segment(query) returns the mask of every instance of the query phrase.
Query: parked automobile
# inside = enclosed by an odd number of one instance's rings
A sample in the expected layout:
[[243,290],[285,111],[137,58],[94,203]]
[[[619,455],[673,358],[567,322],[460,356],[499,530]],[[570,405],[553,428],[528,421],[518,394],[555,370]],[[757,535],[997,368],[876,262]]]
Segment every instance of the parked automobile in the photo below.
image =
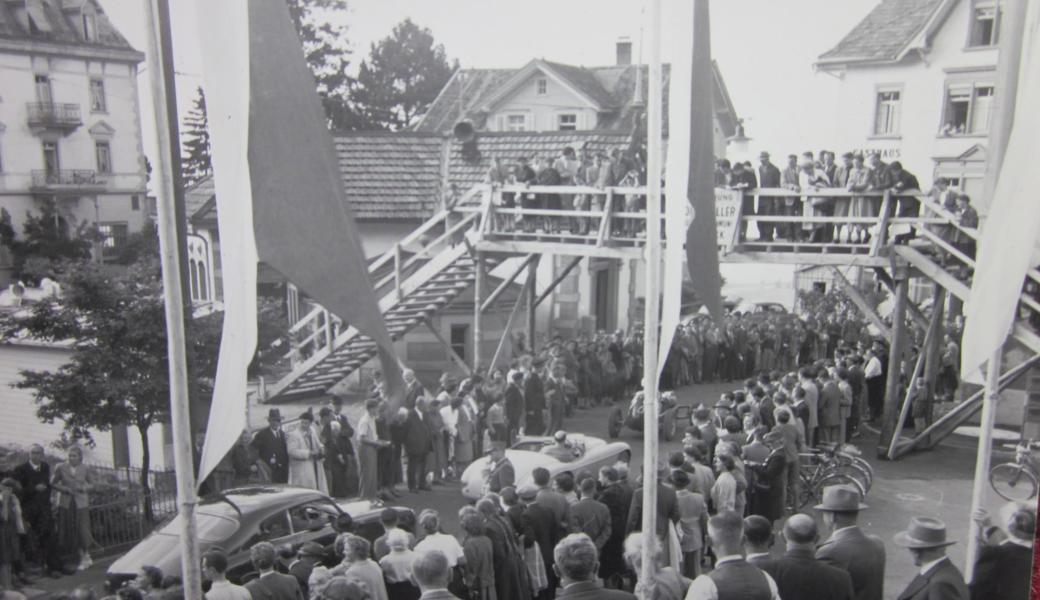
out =
[[[628,462],[631,457],[631,450],[628,444],[620,442],[609,443],[602,439],[580,434],[568,434],[567,440],[574,452],[574,459],[566,462],[540,452],[541,448],[555,444],[553,437],[533,436],[521,436],[505,453],[515,470],[515,483],[518,488],[530,482],[535,468],[544,467],[549,471],[551,477],[567,472],[574,474],[583,470],[597,472],[599,468],[614,464],[619,461]],[[485,472],[488,468],[488,457],[482,457],[469,465],[463,472],[461,479],[463,496],[469,500],[474,501],[482,497],[484,492]]]
[[[688,405],[679,405],[673,393],[669,392],[662,392],[659,397],[659,406],[658,411],[660,434],[664,441],[673,441],[678,434],[680,424],[684,426],[690,424],[692,415],[692,407]],[[640,432],[644,431],[644,419],[643,392],[639,391],[635,395],[626,410],[619,406],[614,408],[608,416],[608,435],[613,439],[619,437],[623,429],[628,428]]]
[[[257,485],[227,490],[221,494],[206,497],[197,505],[196,518],[200,553],[217,546],[229,553],[228,578],[233,582],[240,582],[242,577],[253,570],[249,557],[249,548],[262,540],[278,546],[289,544],[296,548],[306,542],[314,541],[327,546],[336,536],[331,524],[341,515],[346,513],[353,518],[355,533],[373,541],[384,533],[378,517],[385,507],[377,502],[356,499],[340,502],[312,489],[280,485]],[[142,566],[154,565],[166,574],[179,575],[181,571],[180,539],[181,517],[175,516],[154,531],[112,564],[107,571],[107,584],[112,592],[134,578]],[[414,530],[415,516],[412,510],[404,507],[394,507],[401,515],[402,528]]]

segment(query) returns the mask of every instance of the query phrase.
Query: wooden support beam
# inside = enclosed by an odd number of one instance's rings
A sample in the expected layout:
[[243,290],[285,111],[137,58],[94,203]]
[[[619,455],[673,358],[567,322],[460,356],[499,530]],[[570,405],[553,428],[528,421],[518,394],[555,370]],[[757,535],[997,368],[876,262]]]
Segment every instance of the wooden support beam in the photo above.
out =
[[[500,284],[480,306],[480,312],[486,312],[498,299],[514,282],[517,278],[524,270],[532,260],[536,259],[536,255],[532,253],[527,256],[513,273]],[[478,251],[478,255],[483,255],[483,252]]]
[[613,190],[608,189],[604,201],[603,213],[604,215],[600,223],[596,246],[601,247],[608,241],[611,231],[611,224],[614,207],[613,196]]
[[577,256],[587,256],[607,258],[640,258],[643,254],[642,246],[622,247],[598,247],[593,245],[543,241],[535,241],[491,240],[483,239],[476,244],[477,249],[489,252],[495,252],[511,254],[547,254]]
[[[898,458],[915,449],[930,449],[951,433],[959,426],[972,417],[982,408],[982,400],[985,389],[982,389],[963,401],[934,423],[909,441],[898,444],[894,457]],[[999,381],[999,389],[1004,389],[1036,364],[1040,363],[1040,354],[1035,354],[1023,362],[1001,375]]]
[[881,436],[877,450],[878,458],[887,458],[887,449],[895,431],[899,407],[898,389],[899,385],[900,368],[906,343],[906,329],[905,318],[908,290],[908,278],[899,278],[896,282],[896,292],[892,317],[893,327],[889,352],[889,358],[884,399]]
[[461,356],[457,354],[449,342],[443,338],[439,331],[434,327],[430,320],[424,318],[423,322],[427,328],[434,336],[440,344],[447,349],[449,358],[457,365],[468,375],[472,375],[473,371]]
[[877,256],[881,248],[887,244],[887,238],[889,219],[889,214],[892,201],[891,191],[886,190],[884,193],[878,220],[878,230],[871,242],[871,246],[870,255]]
[[486,375],[489,376],[496,366],[500,359],[505,347],[512,338],[512,330],[521,311],[520,310],[525,304],[528,288],[533,284],[530,275],[526,280],[507,320],[494,355],[487,368]]
[[527,306],[527,335],[529,351],[533,354],[536,350],[535,336],[536,334],[536,287],[537,269],[539,261],[536,259],[528,264]]
[[845,294],[857,307],[872,324],[879,329],[882,335],[887,339],[891,339],[891,332],[880,316],[867,302],[860,291],[848,281],[842,272],[836,267],[831,267],[835,279],[839,284]]
[[485,265],[485,258],[483,253],[478,251],[475,255],[475,264],[474,299],[473,344],[473,365],[471,373],[480,371],[481,352],[483,337],[483,330],[482,315],[483,311],[482,300],[484,293],[486,272]]
[[[912,301],[907,307],[911,317],[920,328],[927,328],[929,324],[929,320],[920,309]],[[895,293],[895,285],[890,275],[882,267],[875,267],[874,270],[879,281],[893,294]],[[937,286],[938,289],[944,289],[940,286]]]
[[[929,348],[933,347],[933,341],[941,335],[942,317],[942,310],[934,310],[932,316],[923,345],[919,353],[912,375],[908,382],[899,416],[888,449],[887,456],[888,460],[894,460],[897,446],[907,417],[911,407],[911,396],[917,380],[924,370]],[[927,381],[930,393],[931,382]]]
[[956,297],[962,300],[966,300],[969,293],[969,287],[913,247],[902,245],[894,246],[895,253],[931,279],[946,289]]
[[572,260],[553,280],[549,285],[537,298],[535,302],[535,307],[539,306],[566,277],[570,272],[580,264],[584,257],[577,257]]

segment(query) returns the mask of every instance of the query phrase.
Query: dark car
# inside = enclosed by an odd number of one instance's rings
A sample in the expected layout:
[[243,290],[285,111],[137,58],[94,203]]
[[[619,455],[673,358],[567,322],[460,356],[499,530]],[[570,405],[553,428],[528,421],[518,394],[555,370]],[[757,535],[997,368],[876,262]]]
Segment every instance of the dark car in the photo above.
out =
[[[248,573],[253,571],[249,556],[250,547],[264,540],[277,546],[292,545],[295,549],[306,542],[314,541],[324,545],[331,543],[336,534],[331,525],[341,514],[349,514],[353,520],[355,533],[373,541],[384,532],[378,517],[385,507],[381,503],[365,500],[337,501],[313,489],[279,485],[258,485],[227,490],[222,494],[205,498],[197,505],[196,518],[200,554],[214,547],[220,547],[229,553],[228,579],[237,583]],[[157,566],[164,574],[180,576],[181,572],[180,538],[181,518],[177,515],[154,531],[110,566],[107,572],[108,586],[113,591],[135,577],[142,566]],[[410,530],[414,529],[415,516],[412,510],[404,507],[394,507],[401,515],[402,526]]]

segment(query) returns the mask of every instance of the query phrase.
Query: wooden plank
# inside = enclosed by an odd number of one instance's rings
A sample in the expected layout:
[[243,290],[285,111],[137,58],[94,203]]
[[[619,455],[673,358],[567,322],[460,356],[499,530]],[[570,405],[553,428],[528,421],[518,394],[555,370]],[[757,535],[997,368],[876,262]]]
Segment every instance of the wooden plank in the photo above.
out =
[[933,341],[941,335],[942,319],[943,311],[940,309],[933,312],[922,348],[920,350],[912,375],[907,384],[905,394],[886,457],[890,460],[895,460],[896,447],[900,439],[904,424],[911,407],[911,396],[917,380],[924,370],[929,351],[934,345]]
[[880,440],[877,450],[878,458],[887,458],[888,454],[885,450],[892,438],[896,428],[896,420],[898,416],[898,388],[903,355],[906,347],[907,337],[905,318],[909,279],[899,277],[896,281],[896,292],[892,314],[893,329],[890,339],[889,363],[887,371]]
[[525,281],[522,287],[519,295],[508,317],[496,350],[487,368],[486,376],[490,376],[500,359],[506,345],[512,337],[511,332],[521,311],[520,310],[525,304],[528,288],[533,284],[529,276]]
[[873,308],[868,303],[859,290],[849,282],[841,271],[836,266],[831,268],[835,279],[839,284],[845,294],[857,307],[863,314],[882,334],[887,339],[891,339],[892,332]]
[[573,259],[571,263],[567,265],[563,271],[555,277],[544,292],[535,300],[534,305],[536,307],[542,303],[573,269],[577,267],[583,259],[583,257],[578,257]]
[[959,299],[966,300],[969,294],[969,287],[913,247],[903,245],[893,246],[896,254],[904,259],[931,279],[946,289]]
[[532,253],[528,255],[514,271],[496,288],[480,306],[480,312],[486,312],[515,281],[531,261],[535,259],[536,255]]
[[[910,314],[917,325],[926,329],[929,325],[929,320],[920,309],[913,303],[909,303],[907,307]],[[875,267],[874,270],[878,278],[891,294],[895,294],[895,287],[891,277],[882,267]],[[943,289],[940,285],[938,289]]]
[[510,254],[551,254],[575,256],[586,256],[608,258],[640,258],[643,253],[641,248],[630,248],[598,247],[586,244],[570,244],[551,242],[490,240],[481,240],[476,245],[477,250],[492,252],[500,252]]
[[466,363],[455,351],[453,347],[443,337],[436,329],[428,319],[424,319],[423,322],[427,328],[434,336],[439,343],[447,349],[449,358],[465,372],[469,376],[473,374],[473,370]]
[[885,190],[877,222],[878,229],[871,242],[871,249],[870,254],[874,256],[878,255],[882,247],[887,244],[887,238],[890,207],[891,205],[891,193]]

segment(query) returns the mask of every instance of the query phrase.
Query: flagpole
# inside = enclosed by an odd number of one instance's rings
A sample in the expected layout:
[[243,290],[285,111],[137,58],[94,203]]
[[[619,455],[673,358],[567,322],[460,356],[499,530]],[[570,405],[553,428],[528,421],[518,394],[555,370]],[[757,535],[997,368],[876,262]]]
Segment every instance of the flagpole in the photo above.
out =
[[659,419],[658,414],[658,364],[661,249],[660,231],[662,155],[662,75],[660,45],[661,21],[661,0],[650,0],[649,65],[647,116],[647,199],[646,222],[646,268],[644,322],[644,367],[643,380],[644,402],[644,450],[642,493],[642,528],[644,541],[639,581],[646,598],[650,597],[656,571],[655,558],[657,540],[656,535],[657,477]]
[[168,100],[160,47],[161,26],[159,0],[148,0],[147,5],[148,39],[147,64],[158,146],[157,180],[159,188],[157,207],[164,305],[167,333],[171,423],[173,431],[173,445],[180,526],[181,566],[185,597],[202,598],[200,564],[195,517],[196,496],[189,403],[187,365],[185,351],[185,310],[177,235],[177,212],[174,199],[173,160],[171,146],[171,131],[168,120]]
[[[985,181],[985,199],[987,207],[992,206],[1004,157],[1010,137],[1016,105],[1027,4],[1025,0],[1007,0],[1004,5],[1003,27],[997,70],[997,101],[988,141],[988,156]],[[992,437],[1000,391],[999,382],[1003,349],[1002,345],[993,352],[987,363],[985,385],[971,507],[971,516],[981,508],[986,497],[992,452]],[[979,550],[980,528],[969,515],[969,528],[964,569],[966,581],[971,582]]]

